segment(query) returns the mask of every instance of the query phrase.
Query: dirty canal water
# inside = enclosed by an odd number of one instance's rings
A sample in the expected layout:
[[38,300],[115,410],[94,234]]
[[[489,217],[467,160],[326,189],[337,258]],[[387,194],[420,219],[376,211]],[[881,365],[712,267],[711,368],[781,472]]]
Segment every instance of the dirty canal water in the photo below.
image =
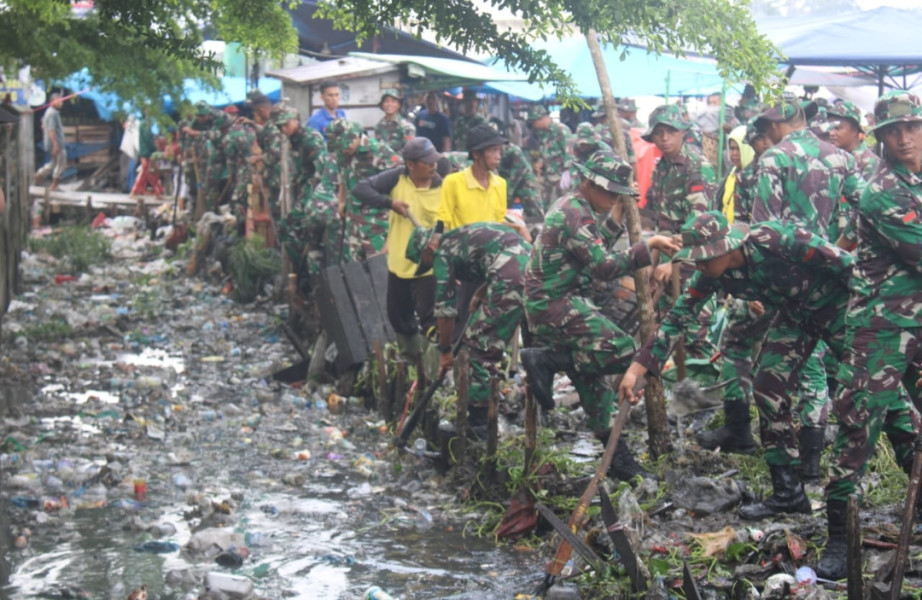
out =
[[409,454],[398,458],[378,416],[350,398],[337,415],[328,410],[331,387],[303,390],[273,383],[268,375],[300,359],[279,330],[286,308],[266,303],[241,307],[220,294],[220,288],[185,278],[166,261],[145,262],[139,274],[136,260],[117,260],[71,282],[55,285],[56,263],[49,257],[25,256],[24,267],[28,291],[14,302],[3,324],[2,447],[1,597],[8,598],[65,598],[124,599],[144,585],[149,599],[196,598],[209,582],[234,598],[251,587],[258,598],[357,599],[375,585],[397,598],[510,598],[539,581],[540,557],[474,534],[481,516],[460,512],[456,493],[426,459]]

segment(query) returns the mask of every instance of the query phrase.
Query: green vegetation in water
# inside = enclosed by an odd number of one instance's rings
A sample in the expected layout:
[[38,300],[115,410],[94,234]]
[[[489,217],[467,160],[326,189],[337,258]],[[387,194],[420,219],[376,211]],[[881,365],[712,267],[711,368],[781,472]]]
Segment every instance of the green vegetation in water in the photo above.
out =
[[72,272],[76,273],[85,272],[92,265],[101,263],[110,256],[111,241],[101,233],[84,226],[75,226],[63,229],[49,236],[40,238],[30,238],[28,242],[29,250],[34,253],[43,252],[50,254],[66,263]]
[[65,320],[52,320],[25,326],[20,334],[30,341],[38,341],[57,340],[70,337],[74,334],[74,329]]
[[234,279],[234,296],[237,301],[245,304],[255,300],[265,285],[281,272],[281,258],[277,250],[270,248],[266,248],[265,240],[260,236],[254,235],[249,238],[238,240],[232,248],[229,267]]

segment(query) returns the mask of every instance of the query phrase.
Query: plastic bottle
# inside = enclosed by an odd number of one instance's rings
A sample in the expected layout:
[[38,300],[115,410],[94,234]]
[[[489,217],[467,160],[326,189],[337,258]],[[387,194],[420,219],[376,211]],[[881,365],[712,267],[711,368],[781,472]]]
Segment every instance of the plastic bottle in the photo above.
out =
[[383,590],[378,586],[372,586],[366,591],[362,597],[362,600],[397,600],[395,598]]

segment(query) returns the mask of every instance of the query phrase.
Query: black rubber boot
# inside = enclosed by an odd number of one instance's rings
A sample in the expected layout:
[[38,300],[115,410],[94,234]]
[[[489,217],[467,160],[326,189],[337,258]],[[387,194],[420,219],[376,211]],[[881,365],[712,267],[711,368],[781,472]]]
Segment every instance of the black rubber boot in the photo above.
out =
[[798,440],[799,452],[801,460],[800,471],[801,480],[806,483],[818,483],[822,477],[822,473],[820,467],[820,459],[825,443],[825,428],[801,427],[798,436]]
[[555,408],[553,397],[553,378],[555,373],[574,369],[570,352],[554,351],[544,348],[524,348],[520,354],[521,361],[528,375],[528,384],[535,398],[544,410],[549,411]]
[[756,450],[757,445],[751,434],[751,421],[748,402],[742,401],[724,401],[725,425],[715,430],[707,431],[699,433],[696,438],[699,445],[703,448],[713,450],[719,447],[725,453],[751,454]]
[[795,513],[810,514],[812,510],[797,473],[796,466],[788,465],[770,465],[771,478],[773,487],[773,494],[761,502],[753,503],[740,508],[739,512],[742,518],[752,520],[758,520],[773,516],[780,513]]
[[[639,475],[645,479],[655,479],[655,476],[638,464],[632,452],[626,443],[623,437],[619,437],[613,457],[606,475],[610,478],[624,481],[628,481]],[[611,432],[607,431],[603,434],[596,434],[604,448],[607,444]]]
[[827,508],[828,542],[817,564],[816,572],[819,577],[835,581],[845,578],[847,574],[847,528],[846,524],[847,506],[846,501],[836,500],[828,500]]
[[468,437],[475,440],[485,441],[487,439],[488,419],[488,406],[468,405],[468,423],[467,425]]

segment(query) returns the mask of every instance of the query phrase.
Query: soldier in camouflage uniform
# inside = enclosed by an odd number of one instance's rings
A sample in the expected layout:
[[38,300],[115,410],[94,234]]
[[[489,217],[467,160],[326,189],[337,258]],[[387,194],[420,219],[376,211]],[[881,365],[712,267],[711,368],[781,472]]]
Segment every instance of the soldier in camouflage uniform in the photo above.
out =
[[865,180],[869,181],[880,163],[880,159],[875,152],[868,147],[862,137],[864,132],[861,125],[861,110],[849,101],[843,101],[840,105],[828,110],[828,117],[832,122],[832,128],[830,140],[833,145],[850,153],[855,159],[857,169]]
[[400,111],[403,103],[403,98],[397,89],[386,89],[379,102],[379,106],[385,114],[376,125],[374,129],[375,138],[390,146],[396,152],[400,152],[408,140],[416,137],[416,128],[414,124],[403,116]]
[[360,124],[343,119],[336,119],[328,125],[326,132],[328,147],[336,162],[339,176],[339,210],[348,227],[342,248],[341,257],[342,262],[361,261],[384,250],[388,228],[388,208],[363,208],[352,193],[352,189],[361,181],[385,170],[402,164],[402,159],[384,142],[366,137]]
[[253,121],[256,126],[256,141],[262,153],[254,163],[254,167],[260,169],[263,184],[267,197],[271,203],[277,203],[280,195],[281,179],[281,147],[282,133],[272,120],[273,105],[268,97],[257,89],[248,95],[248,102],[251,106],[253,113]]
[[[591,115],[592,128],[599,139],[614,151],[616,151],[611,132],[606,116],[606,112],[603,106]],[[636,166],[636,154],[633,148],[633,143],[631,138],[630,129],[634,125],[622,118],[622,130],[626,153],[626,159],[631,164],[632,168]]]
[[624,376],[618,392],[633,401],[633,389],[637,379],[649,371],[658,374],[682,331],[693,322],[701,304],[721,291],[742,299],[758,301],[778,311],[778,328],[794,331],[787,338],[778,338],[763,348],[760,367],[753,381],[754,394],[759,411],[762,444],[771,474],[773,494],[763,501],[743,506],[739,512],[746,519],[760,519],[784,512],[810,514],[811,507],[797,472],[800,459],[795,440],[790,396],[796,389],[801,368],[821,336],[839,357],[844,349],[845,314],[849,296],[848,284],[855,258],[843,250],[792,222],[767,222],[753,225],[750,233],[743,223],[730,227],[722,213],[712,210],[687,223],[682,232],[683,248],[676,258],[695,262],[696,271],[686,290],[666,317],[655,335],[645,343]]
[[[713,168],[701,152],[684,141],[684,134],[691,126],[678,105],[661,105],[650,114],[648,128],[642,136],[645,141],[655,144],[662,154],[654,169],[644,211],[652,217],[659,233],[677,235],[686,221],[710,209],[716,190],[716,175]],[[704,306],[699,317],[699,327],[687,330],[685,345],[688,353],[699,358],[709,358],[717,351],[708,337],[711,318],[716,304],[712,302]],[[664,263],[656,269],[656,279],[660,285],[668,285],[672,276],[672,270],[681,268],[680,275],[683,284],[692,275],[691,270],[681,265]],[[667,311],[675,299],[671,292],[663,295],[657,309],[661,314]]]
[[231,190],[230,205],[232,211],[241,221],[246,218],[248,194],[248,186],[252,184],[251,173],[253,166],[250,158],[261,153],[257,143],[257,136],[256,125],[249,119],[238,117],[231,125],[224,139],[223,144],[228,166]]
[[461,151],[467,150],[467,135],[470,130],[480,125],[489,125],[488,120],[478,113],[479,100],[475,90],[469,89],[465,89],[463,93],[462,106],[462,113],[453,120],[451,128],[452,146],[452,150]]
[[[623,211],[622,196],[637,194],[630,186],[632,171],[629,164],[612,152],[598,152],[580,167],[581,182],[577,190],[561,198],[546,215],[544,227],[537,240],[526,270],[526,317],[535,342],[547,348],[525,348],[520,356],[528,375],[529,386],[545,411],[553,408],[552,382],[555,372],[566,371],[575,386],[592,431],[605,444],[616,396],[607,375],[620,372],[627,366],[635,349],[634,340],[601,312],[590,297],[592,281],[617,279],[651,263],[651,250],[657,250],[671,254],[679,249],[671,237],[656,235],[623,251],[612,253],[606,250],[598,223],[601,216],[612,213],[604,224],[614,238],[625,230],[620,222]],[[623,480],[645,473],[637,464],[622,437],[619,441],[609,474]]]
[[[774,144],[760,157],[752,218],[753,223],[772,221],[791,222],[817,235],[835,241],[848,213],[847,207],[856,205],[866,184],[856,171],[854,158],[818,138],[806,128],[806,122],[817,110],[814,104],[802,106],[792,99],[785,99],[763,111],[756,121],[756,129],[765,132]],[[824,445],[824,429],[828,417],[829,399],[825,368],[823,363],[824,349],[821,343],[804,366],[803,383],[799,413],[802,425],[799,436],[805,471],[812,480],[820,477],[819,458]],[[769,330],[765,343],[766,348],[797,333],[797,329],[778,325]],[[842,197],[848,204],[840,203]]]
[[858,492],[858,481],[864,473],[882,430],[887,433],[898,463],[909,473],[919,430],[918,415],[901,395],[901,382],[918,407],[921,395],[917,382],[922,353],[922,178],[922,106],[918,97],[906,91],[892,91],[880,98],[875,107],[875,133],[884,145],[884,162],[871,178],[858,206],[858,244],[851,300],[846,318],[846,351],[837,376],[841,387],[833,405],[840,426],[833,448],[831,475],[826,491],[829,540],[816,572],[824,578],[840,579],[846,576],[847,541],[846,532],[846,503],[849,495]]
[[507,181],[507,208],[514,209],[521,207],[525,220],[532,221],[543,220],[544,210],[541,187],[530,162],[524,151],[518,146],[512,143],[504,145],[497,174]]
[[196,198],[200,189],[204,194],[206,190],[207,166],[212,140],[210,133],[214,130],[215,111],[204,101],[199,101],[194,108],[194,118],[191,123],[187,123],[181,128],[183,152],[189,158],[185,169],[189,192]]
[[219,206],[225,203],[228,198],[231,187],[229,167],[227,157],[227,136],[237,115],[236,106],[230,105],[223,110],[215,110],[212,128],[206,135],[211,140],[206,167],[206,205],[212,210],[217,212]]
[[533,104],[528,111],[528,120],[531,131],[525,146],[535,172],[541,179],[545,212],[563,192],[562,185],[563,175],[569,170],[570,156],[570,132],[568,128],[552,120],[546,107],[540,104]]
[[470,348],[470,373],[468,402],[469,424],[477,430],[486,427],[491,378],[502,376],[500,364],[523,316],[524,273],[532,247],[514,229],[502,224],[482,222],[459,226],[440,235],[432,229],[419,227],[413,232],[405,254],[408,259],[419,263],[421,271],[431,265],[436,284],[434,315],[438,318],[440,369],[450,369],[454,360],[451,343],[453,337],[455,320],[458,314],[459,289],[458,281],[480,288],[475,297],[479,298],[476,308],[471,312],[461,342]]
[[637,118],[637,112],[638,108],[633,98],[622,98],[617,103],[617,108],[619,115],[623,122],[625,122],[628,128],[643,128],[644,126]]
[[287,253],[297,266],[300,279],[299,287],[308,291],[324,266],[329,262],[341,228],[335,194],[336,169],[320,133],[315,129],[302,123],[297,110],[280,104],[273,112],[272,119],[279,132],[289,140],[289,173],[291,180],[291,196],[292,206],[281,225],[280,237]]

